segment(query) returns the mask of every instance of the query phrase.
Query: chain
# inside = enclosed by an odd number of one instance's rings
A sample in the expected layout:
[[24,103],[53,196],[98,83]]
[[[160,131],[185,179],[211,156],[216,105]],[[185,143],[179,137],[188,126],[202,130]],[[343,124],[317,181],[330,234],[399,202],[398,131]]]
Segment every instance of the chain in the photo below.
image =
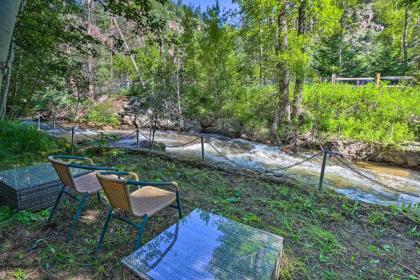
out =
[[[273,172],[274,171],[284,171],[288,169],[299,165],[311,160],[316,157],[318,156],[323,152],[318,152],[303,160],[288,166],[286,166],[270,170],[258,171],[260,170],[253,170],[251,171],[256,171],[262,175]],[[208,144],[223,158],[234,165],[244,169],[250,169],[247,167],[245,167],[238,163],[232,160],[227,157],[221,152],[210,142]]]
[[165,144],[166,147],[173,148],[183,147],[188,145],[200,139],[202,137],[196,137],[196,138],[186,143],[177,145],[167,145]]
[[88,138],[95,141],[99,139],[97,138],[101,135],[99,134],[95,136],[91,136],[82,132],[83,131],[79,131],[79,134]]
[[227,157],[221,152],[210,142],[208,142],[209,146],[213,148],[220,156],[229,162],[235,165],[240,168],[247,169],[249,168],[245,167],[238,163],[232,160]]
[[420,195],[419,194],[415,194],[404,191],[391,186],[386,185],[368,176],[358,169],[350,164],[345,162],[345,161],[335,155],[333,155],[336,160],[344,166],[346,167],[355,173],[364,178],[382,187],[393,191],[399,193],[404,194],[410,196],[416,197],[420,197]]
[[152,140],[142,133],[140,129],[138,130],[139,132],[139,134],[143,136],[147,141],[152,142]]
[[302,164],[309,161],[322,154],[322,151],[320,151],[300,161],[295,163],[288,166],[286,166],[274,169],[269,170],[265,170],[264,173],[268,173],[276,171],[281,171],[286,170],[291,168]]

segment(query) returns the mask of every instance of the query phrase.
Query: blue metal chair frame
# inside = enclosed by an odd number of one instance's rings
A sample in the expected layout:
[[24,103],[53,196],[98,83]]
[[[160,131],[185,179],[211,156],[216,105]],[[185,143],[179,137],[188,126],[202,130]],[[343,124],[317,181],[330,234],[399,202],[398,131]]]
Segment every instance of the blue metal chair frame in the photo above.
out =
[[[103,228],[101,232],[100,237],[97,244],[95,252],[95,256],[97,256],[103,243],[105,235],[106,234],[110,219],[113,217],[130,225],[138,232],[135,239],[135,250],[141,247],[141,240],[144,233],[145,227],[149,219],[149,215],[144,215],[142,221],[137,224],[128,218],[122,217],[113,213],[113,207],[110,206],[105,220]],[[173,182],[166,181],[158,182],[145,181],[127,180],[126,184],[128,185],[141,187],[146,186],[172,186]],[[179,219],[182,219],[182,207],[181,207],[179,191],[176,191],[176,199],[177,205],[169,205],[178,210]],[[101,175],[116,175],[120,178],[121,175],[130,175],[129,172],[100,172]]]
[[[49,224],[54,214],[63,195],[65,194],[79,203],[78,207],[74,216],[73,217],[70,229],[66,237],[66,242],[68,242],[73,238],[73,234],[75,229],[77,225],[86,202],[89,197],[89,193],[83,193],[80,198],[75,195],[67,190],[65,185],[63,185],[60,191],[56,201],[51,211],[48,219],[45,224]],[[81,169],[94,171],[105,170],[114,170],[118,171],[117,169],[109,167],[105,167],[92,165],[86,165],[69,163],[67,167],[77,168]],[[54,159],[68,159],[81,160],[85,160],[88,158],[76,156],[61,155],[53,156]],[[98,201],[101,202],[99,190],[97,193]]]

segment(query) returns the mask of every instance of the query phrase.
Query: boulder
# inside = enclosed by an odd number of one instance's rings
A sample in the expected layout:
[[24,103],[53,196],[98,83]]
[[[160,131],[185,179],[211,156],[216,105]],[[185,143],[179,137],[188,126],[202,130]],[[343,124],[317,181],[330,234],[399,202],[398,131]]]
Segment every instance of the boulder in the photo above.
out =
[[202,123],[203,129],[205,132],[214,133],[218,133],[233,137],[239,137],[241,133],[242,128],[240,124],[237,122],[233,120],[229,119],[216,119],[212,121],[214,122],[209,122],[209,120],[204,120]]

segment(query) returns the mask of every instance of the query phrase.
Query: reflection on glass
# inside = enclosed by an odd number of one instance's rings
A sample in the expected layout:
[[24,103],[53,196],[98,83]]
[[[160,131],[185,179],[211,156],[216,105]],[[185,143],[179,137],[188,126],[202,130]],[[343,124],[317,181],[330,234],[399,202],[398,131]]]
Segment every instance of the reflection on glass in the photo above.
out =
[[222,217],[202,210],[196,209],[179,222],[169,228],[154,239],[129,256],[123,259],[123,265],[139,277],[148,279],[271,279],[277,260],[281,255],[283,238],[227,219]]
[[[11,187],[14,189],[22,189],[34,186],[53,182],[58,180],[57,174],[51,164],[43,164],[39,165],[24,167],[2,171],[0,173],[0,182]],[[87,172],[81,169],[72,168],[72,172],[74,176],[80,175]]]

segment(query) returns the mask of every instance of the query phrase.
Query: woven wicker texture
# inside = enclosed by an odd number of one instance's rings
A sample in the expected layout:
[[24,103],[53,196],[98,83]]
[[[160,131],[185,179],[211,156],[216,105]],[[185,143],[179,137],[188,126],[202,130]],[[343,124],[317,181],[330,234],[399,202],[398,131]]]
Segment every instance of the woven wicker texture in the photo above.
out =
[[76,190],[81,193],[95,193],[101,190],[101,185],[98,180],[96,176],[96,172],[92,172],[92,173],[87,174],[74,179],[75,185]]
[[67,163],[49,158],[49,160],[52,164],[56,171],[60,179],[65,186],[74,189],[76,189],[75,183],[72,176],[71,171]]
[[128,187],[123,180],[119,180],[110,176],[104,176],[98,175],[97,178],[98,178],[107,197],[110,203],[113,208],[121,209],[130,213],[132,213],[130,200],[129,195]]
[[172,192],[149,186],[147,186],[137,190],[130,195],[131,199],[131,203],[133,208],[133,215],[138,216],[148,215],[149,217],[164,208],[168,206],[172,203],[176,201],[176,194]]

